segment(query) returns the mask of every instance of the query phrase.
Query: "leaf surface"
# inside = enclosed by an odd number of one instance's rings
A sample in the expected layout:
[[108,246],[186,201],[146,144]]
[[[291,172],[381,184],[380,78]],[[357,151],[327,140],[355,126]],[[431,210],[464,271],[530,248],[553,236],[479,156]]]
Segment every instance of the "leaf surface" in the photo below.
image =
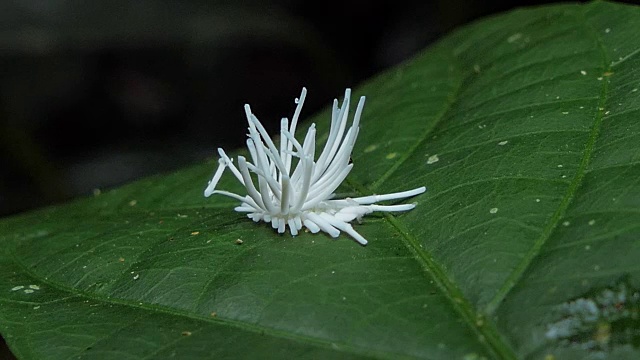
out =
[[[637,321],[627,309],[640,281],[640,87],[640,7],[597,2],[584,5],[560,5],[520,10],[475,23],[456,31],[409,62],[379,76],[357,89],[355,96],[367,95],[359,139],[353,154],[354,170],[339,191],[344,196],[393,192],[426,185],[429,191],[411,200],[419,205],[407,214],[367,217],[355,228],[371,242],[364,248],[343,235],[336,241],[325,235],[279,236],[266,224],[257,225],[232,210],[236,202],[223,197],[202,198],[202,191],[215,167],[215,161],[168,175],[152,177],[87,199],[6,219],[0,222],[0,331],[20,359],[119,358],[372,358],[480,359],[545,358],[579,359],[607,354],[632,358],[640,355],[627,321]],[[626,299],[611,304],[613,313],[599,313],[599,326],[565,327],[561,309],[593,301],[602,309],[606,306],[595,294],[606,294],[624,274],[630,287]],[[329,116],[326,111],[311,119],[325,139]],[[226,174],[218,188],[242,192],[230,174]]]

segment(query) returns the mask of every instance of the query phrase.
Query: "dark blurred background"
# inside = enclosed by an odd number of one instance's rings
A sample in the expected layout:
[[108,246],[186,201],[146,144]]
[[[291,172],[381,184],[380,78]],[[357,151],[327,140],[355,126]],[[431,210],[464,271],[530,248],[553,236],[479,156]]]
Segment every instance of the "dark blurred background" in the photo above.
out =
[[291,116],[294,99],[304,84],[311,91],[304,112],[304,118],[325,106],[347,86],[354,86],[373,75],[408,58],[450,30],[479,17],[523,6],[550,2],[530,0],[504,2],[496,0],[476,1],[471,0],[317,1],[269,0],[229,1],[179,0],[171,1],[147,0],[0,0],[0,216],[13,214],[119,185],[147,175],[170,171],[215,156],[218,145],[230,149],[244,144],[246,126],[242,106],[248,101],[262,122],[277,124],[281,116]]

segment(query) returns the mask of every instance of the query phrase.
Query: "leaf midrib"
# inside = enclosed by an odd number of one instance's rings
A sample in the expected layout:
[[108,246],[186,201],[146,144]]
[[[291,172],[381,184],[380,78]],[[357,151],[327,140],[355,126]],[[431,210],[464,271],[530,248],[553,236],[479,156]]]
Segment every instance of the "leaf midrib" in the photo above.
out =
[[[395,232],[399,234],[405,247],[414,254],[416,260],[420,265],[434,280],[440,290],[455,310],[462,318],[471,331],[485,341],[479,341],[490,353],[497,355],[502,359],[517,359],[516,355],[506,341],[502,339],[494,324],[476,312],[474,308],[462,292],[449,278],[443,270],[420,245],[417,239],[404,229],[399,220],[389,214],[384,214],[385,217]],[[363,185],[347,178],[346,183],[362,195],[367,195],[379,187],[425,143],[430,135],[445,118],[459,97],[463,85],[473,74],[469,72],[459,78],[454,91],[448,96],[446,105],[442,109],[435,117],[434,121],[425,129],[413,146],[406,151],[401,158],[378,179],[370,185],[369,189]],[[457,62],[455,55],[451,54],[452,58]],[[459,65],[456,70],[460,71]]]
[[[384,215],[393,230],[400,235],[403,245],[414,255],[414,259],[418,262],[422,269],[433,278],[435,283],[442,293],[472,332],[485,340],[479,342],[491,353],[497,355],[502,359],[515,359],[517,358],[510,346],[503,340],[493,324],[475,311],[473,307],[458,287],[450,280],[443,270],[420,245],[418,240],[408,232],[397,218],[388,213]],[[364,195],[368,193],[367,188],[362,185],[348,180],[349,185]]]

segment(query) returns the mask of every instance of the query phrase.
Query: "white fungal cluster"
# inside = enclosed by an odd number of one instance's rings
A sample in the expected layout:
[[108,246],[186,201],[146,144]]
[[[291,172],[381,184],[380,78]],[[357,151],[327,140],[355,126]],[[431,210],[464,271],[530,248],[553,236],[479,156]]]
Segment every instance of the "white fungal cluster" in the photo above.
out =
[[[343,230],[361,244],[366,246],[367,240],[353,229],[350,222],[374,211],[394,212],[412,210],[416,204],[388,205],[377,205],[373,203],[381,201],[408,198],[422,193],[427,189],[420,187],[412,190],[382,195],[374,195],[354,198],[334,199],[334,192],[353,168],[350,158],[358,134],[360,118],[364,107],[365,97],[361,97],[351,126],[347,129],[351,89],[346,89],[342,106],[338,107],[338,100],[334,99],[330,129],[327,141],[320,155],[316,158],[316,134],[315,123],[310,126],[302,144],[294,136],[306,95],[307,89],[303,88],[291,122],[286,118],[281,119],[279,149],[251,110],[249,105],[244,105],[249,127],[247,146],[251,159],[251,163],[243,156],[237,156],[237,167],[222,149],[217,149],[220,156],[218,167],[204,192],[206,198],[215,193],[228,196],[242,202],[235,210],[243,213],[256,222],[263,221],[269,223],[280,233],[284,233],[287,226],[294,237],[304,226],[313,233],[323,231],[336,238]],[[246,189],[247,194],[243,196],[223,190],[216,190],[216,186],[227,167]],[[293,172],[294,158],[296,163]]]

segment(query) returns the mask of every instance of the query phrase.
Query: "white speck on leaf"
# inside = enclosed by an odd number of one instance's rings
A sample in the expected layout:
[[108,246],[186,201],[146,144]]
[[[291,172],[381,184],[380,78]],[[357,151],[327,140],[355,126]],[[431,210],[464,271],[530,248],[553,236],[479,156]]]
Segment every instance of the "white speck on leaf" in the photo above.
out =
[[24,288],[24,286],[20,285],[21,286],[16,286],[12,288],[11,287],[11,291],[15,291],[20,290]]
[[364,149],[365,154],[366,153],[368,153],[372,152],[377,149],[378,146],[376,145],[370,145],[368,146]]
[[492,214],[494,214],[498,212],[498,208],[492,208],[488,211]]
[[36,290],[40,290],[40,287],[37,285],[29,285],[29,288]]
[[35,291],[30,289],[26,289],[25,288],[24,293],[29,294],[33,293]]
[[505,140],[506,141],[502,141],[497,144],[500,146],[502,146],[507,144],[509,142]]
[[587,75],[587,72],[585,70],[581,70],[580,73],[583,75]]
[[138,280],[140,276],[141,275],[137,274],[133,277],[133,280]]
[[428,163],[429,165],[435,163],[439,161],[439,158],[437,154],[433,154],[435,155],[430,156],[427,161],[427,165]]
[[588,223],[588,225],[592,226],[593,225],[594,225],[596,221],[593,219],[591,219]]
[[561,224],[564,226],[569,226],[570,224],[570,222],[569,221],[565,221]]
[[507,42],[509,43],[513,43],[517,41],[522,38],[522,33],[515,33],[507,38]]
[[535,201],[539,203],[540,201],[539,197],[538,199],[537,197]]
[[393,153],[388,153],[390,154],[386,155],[386,159],[392,159],[396,157],[397,155],[397,153],[395,152],[391,152]]

